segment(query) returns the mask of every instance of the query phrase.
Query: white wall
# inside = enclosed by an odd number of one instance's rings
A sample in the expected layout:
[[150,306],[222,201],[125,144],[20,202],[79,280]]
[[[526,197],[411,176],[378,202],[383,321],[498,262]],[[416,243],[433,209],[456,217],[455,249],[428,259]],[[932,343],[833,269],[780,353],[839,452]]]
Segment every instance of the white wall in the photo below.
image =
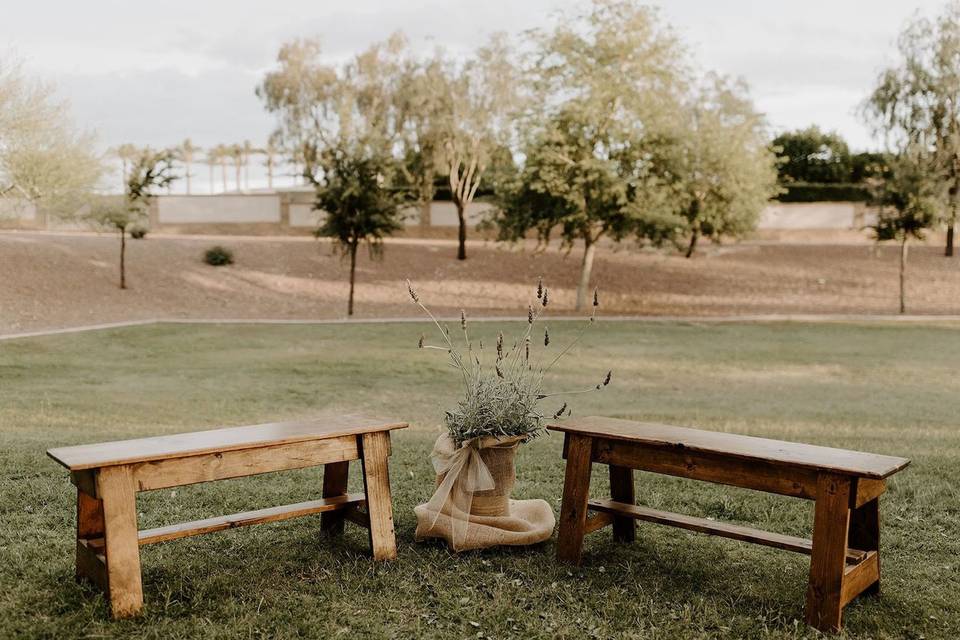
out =
[[[458,227],[458,222],[456,208],[453,202],[445,201],[436,201],[431,204],[431,226],[440,227]],[[484,212],[490,208],[490,204],[473,202],[466,208],[465,215],[468,226],[472,227],[483,220],[484,216]]]
[[[812,203],[771,203],[762,212],[758,227],[762,229],[848,229],[859,228],[863,224],[862,220],[863,207],[860,203],[844,202],[816,202]],[[856,219],[859,212],[861,220]]]
[[326,212],[314,209],[312,204],[303,204],[291,203],[289,206],[289,223],[291,227],[306,227],[315,228],[319,226],[325,217]]
[[217,223],[280,223],[280,195],[248,195],[181,196],[163,196],[157,198],[158,222],[162,224]]

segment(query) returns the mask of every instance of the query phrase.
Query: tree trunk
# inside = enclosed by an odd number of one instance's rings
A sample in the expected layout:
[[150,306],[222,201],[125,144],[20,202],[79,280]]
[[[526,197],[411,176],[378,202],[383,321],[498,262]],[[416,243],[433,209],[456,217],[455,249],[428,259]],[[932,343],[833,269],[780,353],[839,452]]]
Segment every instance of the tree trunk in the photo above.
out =
[[955,224],[955,216],[952,216],[948,223],[946,238],[945,257],[951,257],[954,255],[954,246]]
[[588,236],[585,239],[585,248],[582,260],[580,279],[577,290],[576,303],[575,309],[579,311],[583,310],[586,304],[595,253],[595,241]]
[[120,289],[126,289],[125,269],[126,229],[122,228],[120,231],[121,240],[120,261]]
[[356,268],[356,259],[358,244],[355,242],[350,245],[350,264],[349,287],[348,310],[348,316],[352,316],[354,309],[355,270]]
[[958,210],[958,198],[960,198],[960,173],[957,172],[957,165],[955,161],[954,166],[954,182],[949,191],[949,198],[950,212],[947,223],[947,228],[945,252],[945,257],[952,257],[954,254],[954,244],[955,228]]
[[905,275],[908,251],[906,234],[905,234],[901,241],[900,252],[899,278],[900,306],[900,313],[904,314],[906,310],[905,301]]
[[192,190],[191,179],[191,163],[186,161],[185,166],[186,191],[187,195],[191,195]]
[[466,260],[467,256],[465,247],[467,232],[465,216],[465,206],[459,201],[455,202],[457,210],[459,226],[458,235],[458,247],[457,260]]
[[212,163],[209,167],[209,179],[210,183],[209,186],[210,194],[212,195],[214,194],[215,182],[214,166]]
[[697,246],[699,235],[699,230],[694,229],[691,235],[691,238],[685,256],[687,259],[691,258],[695,251]]
[[268,153],[267,158],[267,168],[268,188],[272,190],[273,188],[273,157],[272,153]]
[[227,166],[225,162],[221,164],[222,181],[223,189],[224,194],[228,190],[227,175]]

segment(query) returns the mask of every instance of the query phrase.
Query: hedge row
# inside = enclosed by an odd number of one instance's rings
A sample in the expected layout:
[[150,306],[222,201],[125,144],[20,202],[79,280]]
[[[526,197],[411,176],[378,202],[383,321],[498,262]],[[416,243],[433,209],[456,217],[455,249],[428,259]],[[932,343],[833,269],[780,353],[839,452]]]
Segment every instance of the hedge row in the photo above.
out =
[[862,184],[844,183],[798,183],[786,185],[781,185],[787,190],[776,198],[781,202],[810,202],[833,201],[864,202],[870,199],[869,191]]

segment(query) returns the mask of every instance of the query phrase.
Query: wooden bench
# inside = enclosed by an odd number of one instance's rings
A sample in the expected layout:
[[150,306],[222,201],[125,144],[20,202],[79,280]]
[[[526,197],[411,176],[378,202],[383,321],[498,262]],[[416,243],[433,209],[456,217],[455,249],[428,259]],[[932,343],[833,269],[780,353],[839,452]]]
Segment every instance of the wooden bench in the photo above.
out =
[[[840,629],[843,607],[863,592],[879,593],[880,580],[878,499],[886,487],[885,479],[910,464],[908,459],[740,435],[598,417],[589,417],[551,425],[547,428],[564,433],[565,482],[561,509],[557,555],[559,560],[580,565],[584,535],[612,524],[614,540],[626,542],[635,540],[635,520],[657,523],[811,555],[805,622],[825,632]],[[651,509],[635,504],[633,473],[635,469],[815,500],[813,536],[811,540]],[[611,492],[610,500],[589,500],[589,488],[592,463],[608,464]]]
[[[383,561],[396,557],[388,467],[391,430],[407,427],[406,423],[354,415],[324,418],[312,421],[273,423],[88,445],[49,449],[48,455],[71,471],[71,479],[77,488],[76,578],[89,580],[107,592],[114,618],[140,614],[143,603],[139,546],[238,527],[321,513],[321,529],[331,533],[341,533],[346,519],[367,528],[374,558]],[[325,465],[322,492],[323,499],[138,531],[136,499],[137,492],[314,466]],[[350,460],[361,460],[365,493],[346,494]]]

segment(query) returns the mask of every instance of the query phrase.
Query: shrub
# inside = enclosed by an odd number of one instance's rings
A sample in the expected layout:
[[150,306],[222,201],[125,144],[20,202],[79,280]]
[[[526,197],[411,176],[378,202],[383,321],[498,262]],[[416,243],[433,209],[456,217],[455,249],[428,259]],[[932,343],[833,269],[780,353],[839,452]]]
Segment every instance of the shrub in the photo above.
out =
[[219,245],[209,248],[204,255],[204,262],[212,266],[220,266],[233,264],[234,260],[233,253],[231,250]]
[[148,229],[144,227],[140,226],[135,226],[130,228],[129,233],[131,238],[136,239],[144,239],[148,233]]
[[787,189],[775,198],[781,202],[810,202],[833,201],[848,201],[853,202],[870,200],[870,195],[866,185],[846,183],[806,183],[794,182],[780,185]]

